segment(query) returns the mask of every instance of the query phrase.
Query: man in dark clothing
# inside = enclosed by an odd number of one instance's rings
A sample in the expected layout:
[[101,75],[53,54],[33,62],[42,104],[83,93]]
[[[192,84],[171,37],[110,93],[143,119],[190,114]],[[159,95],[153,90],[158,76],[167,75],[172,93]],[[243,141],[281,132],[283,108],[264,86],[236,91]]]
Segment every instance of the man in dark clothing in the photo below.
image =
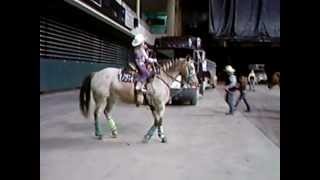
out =
[[246,112],[250,112],[250,106],[247,101],[246,96],[246,90],[247,82],[248,82],[246,77],[245,76],[241,76],[239,79],[239,86],[238,88],[240,92],[240,94],[235,105],[235,107],[236,109],[238,105],[241,100],[243,100],[243,101],[245,104],[247,108]]

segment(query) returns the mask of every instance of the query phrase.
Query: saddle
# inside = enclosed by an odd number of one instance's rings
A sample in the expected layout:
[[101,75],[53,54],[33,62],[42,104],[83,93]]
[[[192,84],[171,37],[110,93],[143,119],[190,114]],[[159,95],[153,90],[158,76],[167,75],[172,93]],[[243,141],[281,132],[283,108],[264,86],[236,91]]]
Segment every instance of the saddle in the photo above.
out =
[[[138,106],[142,104],[146,104],[146,92],[142,91],[142,89],[147,89],[147,84],[151,82],[155,76],[155,74],[159,74],[155,71],[154,67],[152,71],[157,73],[152,73],[152,76],[150,76],[145,84],[143,84],[140,90],[136,90],[137,84],[138,84],[137,81],[139,75],[139,71],[137,67],[134,63],[129,62],[127,67],[121,70],[121,71],[118,75],[119,82],[120,81],[126,83],[134,83],[134,91],[136,103],[137,107]],[[159,72],[160,74],[160,71]]]
[[[139,75],[139,71],[137,67],[134,63],[129,62],[128,65],[128,67],[122,69],[118,76],[119,81],[127,83],[134,83],[136,82]],[[147,79],[147,83],[151,82],[152,80],[155,76],[160,74],[160,69],[158,68],[152,67],[151,70],[152,75]]]

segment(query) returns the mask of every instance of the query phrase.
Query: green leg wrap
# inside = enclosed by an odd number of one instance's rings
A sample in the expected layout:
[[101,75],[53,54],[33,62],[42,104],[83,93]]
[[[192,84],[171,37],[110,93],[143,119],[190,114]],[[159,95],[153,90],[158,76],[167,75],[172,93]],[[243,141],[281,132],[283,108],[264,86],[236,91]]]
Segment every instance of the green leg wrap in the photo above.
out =
[[98,136],[102,136],[100,126],[98,121],[95,121],[95,135]]
[[117,129],[114,121],[112,118],[109,118],[108,121],[108,123],[107,123],[110,129],[113,131]]
[[154,127],[153,125],[149,130],[147,134],[148,136],[152,137],[156,129],[155,125]]

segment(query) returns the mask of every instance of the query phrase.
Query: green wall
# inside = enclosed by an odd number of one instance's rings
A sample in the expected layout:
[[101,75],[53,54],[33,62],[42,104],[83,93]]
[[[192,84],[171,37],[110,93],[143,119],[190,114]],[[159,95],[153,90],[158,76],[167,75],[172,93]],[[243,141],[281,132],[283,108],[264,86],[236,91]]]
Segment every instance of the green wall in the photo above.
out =
[[92,72],[100,70],[107,67],[117,67],[109,64],[95,63],[85,62],[69,61],[50,59],[40,58],[40,92],[46,92],[51,91],[71,89],[73,88],[80,87],[83,80],[85,76],[86,76]]

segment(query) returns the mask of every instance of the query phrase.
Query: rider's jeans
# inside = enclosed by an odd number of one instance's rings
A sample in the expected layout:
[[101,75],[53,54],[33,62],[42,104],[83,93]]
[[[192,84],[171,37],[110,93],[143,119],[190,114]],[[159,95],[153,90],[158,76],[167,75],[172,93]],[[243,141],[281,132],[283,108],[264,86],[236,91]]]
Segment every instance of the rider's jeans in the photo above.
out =
[[138,81],[142,82],[143,83],[145,82],[150,75],[150,74],[147,69],[145,65],[139,65],[139,75],[140,75],[138,79]]
[[233,113],[235,110],[235,94],[237,93],[230,91],[226,93],[226,95],[225,99],[229,107],[229,113]]

